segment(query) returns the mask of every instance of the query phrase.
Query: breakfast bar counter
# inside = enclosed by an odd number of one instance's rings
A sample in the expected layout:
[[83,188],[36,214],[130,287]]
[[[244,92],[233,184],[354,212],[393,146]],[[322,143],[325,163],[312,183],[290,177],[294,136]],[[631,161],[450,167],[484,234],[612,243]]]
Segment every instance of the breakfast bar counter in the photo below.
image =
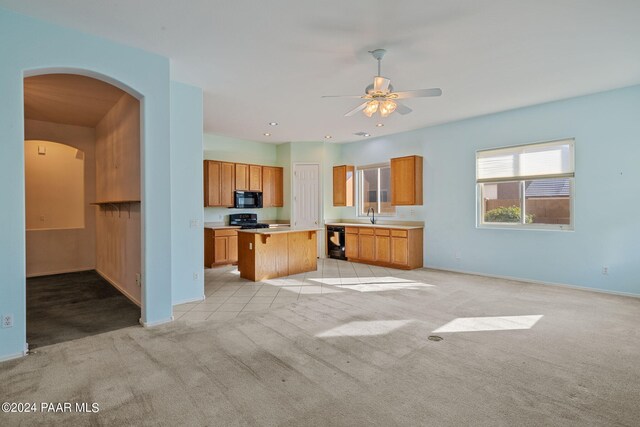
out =
[[317,270],[317,232],[323,230],[316,228],[300,228],[280,227],[276,229],[256,229],[238,230],[238,269],[242,278],[257,281]]

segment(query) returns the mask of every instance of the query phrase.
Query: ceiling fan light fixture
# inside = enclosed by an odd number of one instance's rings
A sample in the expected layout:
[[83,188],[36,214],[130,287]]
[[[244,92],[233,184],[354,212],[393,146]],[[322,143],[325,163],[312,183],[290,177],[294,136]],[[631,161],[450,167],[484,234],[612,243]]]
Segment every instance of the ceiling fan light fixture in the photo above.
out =
[[393,113],[397,107],[397,104],[391,100],[387,100],[383,102],[382,102],[380,106],[379,112],[382,117],[386,117]]
[[363,113],[368,117],[372,117],[372,116],[378,109],[379,105],[379,101],[375,100],[371,100],[373,101],[368,102],[366,107],[364,108]]

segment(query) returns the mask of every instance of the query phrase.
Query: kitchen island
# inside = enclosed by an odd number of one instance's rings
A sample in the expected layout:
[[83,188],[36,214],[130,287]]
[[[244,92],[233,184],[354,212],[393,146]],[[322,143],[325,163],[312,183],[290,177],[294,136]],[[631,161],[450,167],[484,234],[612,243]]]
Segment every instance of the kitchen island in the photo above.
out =
[[238,230],[238,269],[242,278],[254,281],[258,281],[317,270],[317,232],[323,229],[311,228],[302,228],[280,227],[275,229],[249,229]]

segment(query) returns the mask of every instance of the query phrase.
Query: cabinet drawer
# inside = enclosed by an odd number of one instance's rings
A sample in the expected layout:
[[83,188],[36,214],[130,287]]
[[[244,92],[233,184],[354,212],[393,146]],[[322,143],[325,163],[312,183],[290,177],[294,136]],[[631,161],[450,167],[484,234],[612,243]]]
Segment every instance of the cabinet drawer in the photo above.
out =
[[359,234],[362,235],[374,235],[374,229],[372,228],[365,228],[363,227],[359,229]]
[[393,229],[391,231],[391,236],[396,237],[407,237],[408,235],[407,230]]
[[215,237],[231,236],[235,236],[237,235],[237,231],[234,229],[221,229],[219,230],[214,230],[214,233]]
[[378,236],[389,236],[390,234],[390,230],[388,229],[375,229],[375,235]]
[[345,232],[348,234],[358,234],[358,228],[356,227],[345,227]]

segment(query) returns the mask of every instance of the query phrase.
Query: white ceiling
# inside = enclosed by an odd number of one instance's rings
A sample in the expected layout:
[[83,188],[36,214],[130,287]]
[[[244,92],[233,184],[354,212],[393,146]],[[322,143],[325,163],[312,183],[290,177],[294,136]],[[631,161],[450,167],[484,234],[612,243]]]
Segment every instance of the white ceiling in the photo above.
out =
[[[395,0],[326,0],[318,1],[290,0],[186,0],[82,0],[0,0],[0,6],[171,57],[172,78],[204,88],[205,94],[205,131],[244,139],[273,142],[322,140],[329,133],[336,143],[357,140],[353,133],[363,131],[378,136],[460,119],[640,83],[640,0]],[[357,99],[322,99],[323,94],[361,94],[376,73],[376,64],[366,50],[385,47],[388,51],[383,63],[382,74],[390,78],[396,90],[442,87],[443,95],[439,98],[409,99],[405,103],[415,111],[405,116],[394,114],[384,120],[384,128],[374,127],[379,120],[358,115],[346,119],[342,114],[359,104]],[[271,120],[281,123],[276,127],[267,126]]]

